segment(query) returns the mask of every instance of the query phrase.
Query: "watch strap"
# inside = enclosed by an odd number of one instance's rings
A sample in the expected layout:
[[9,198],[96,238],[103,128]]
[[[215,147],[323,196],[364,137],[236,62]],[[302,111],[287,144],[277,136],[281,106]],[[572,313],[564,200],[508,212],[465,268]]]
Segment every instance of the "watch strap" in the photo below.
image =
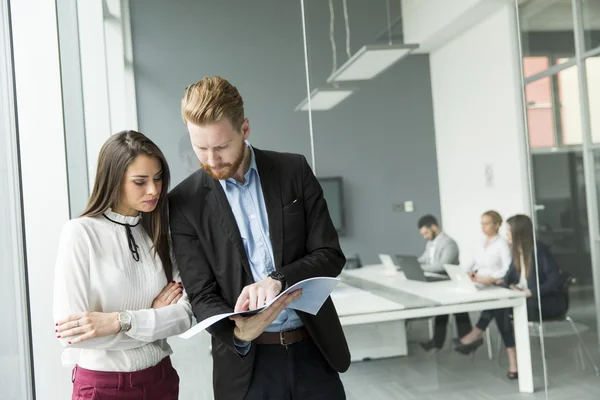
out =
[[285,290],[286,286],[286,279],[284,275],[280,272],[278,271],[274,271],[269,274],[269,276],[270,278],[278,281],[281,283],[281,289],[279,293],[279,294],[283,292]]

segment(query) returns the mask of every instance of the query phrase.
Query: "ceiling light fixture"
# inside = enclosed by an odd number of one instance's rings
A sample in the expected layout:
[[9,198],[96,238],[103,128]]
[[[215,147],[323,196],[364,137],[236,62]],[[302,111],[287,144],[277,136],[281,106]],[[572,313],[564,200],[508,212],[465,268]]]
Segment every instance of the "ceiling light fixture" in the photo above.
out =
[[321,111],[330,110],[351,95],[356,90],[352,89],[330,88],[317,88],[312,91],[310,97],[310,106],[309,104],[308,97],[303,100],[295,109],[295,111],[308,111],[309,109],[313,111]]
[[[334,81],[331,88],[315,88],[295,109],[295,111],[322,111],[329,110],[336,106],[351,95],[356,89],[344,88],[339,88]],[[332,0],[329,0],[330,21],[329,34],[332,50],[332,60],[333,58],[332,73],[337,70],[337,53],[335,39],[334,11]],[[348,19],[347,4],[347,0],[343,0],[343,5],[345,21],[346,35],[346,52],[349,59],[351,57],[350,44],[350,33]]]
[[415,44],[392,44],[392,28],[390,18],[389,0],[386,0],[387,11],[388,35],[388,45],[379,44],[371,45],[365,45],[351,57],[338,69],[333,71],[327,80],[328,84],[342,81],[350,81],[367,80],[372,79],[406,56],[419,46]]

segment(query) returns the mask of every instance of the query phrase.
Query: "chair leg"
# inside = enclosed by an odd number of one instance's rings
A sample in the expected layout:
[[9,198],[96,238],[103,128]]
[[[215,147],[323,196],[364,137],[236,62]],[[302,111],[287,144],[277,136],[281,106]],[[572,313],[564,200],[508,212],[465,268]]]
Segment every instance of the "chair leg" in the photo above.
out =
[[492,341],[490,330],[488,327],[485,332],[485,339],[487,347],[488,355],[489,360],[493,360],[493,354],[492,345],[491,341]]
[[434,335],[434,318],[430,318],[428,319],[429,329],[430,339],[433,339]]
[[585,353],[597,376],[600,376],[600,371],[591,354],[588,348],[585,344],[573,320],[568,316],[564,317],[570,324],[576,335],[578,339],[580,344],[584,350]]
[[502,340],[500,336],[499,336],[497,340],[497,362],[499,366],[502,354]]
[[454,315],[450,314],[449,317],[447,329],[446,342],[449,342],[447,349],[450,352],[454,351],[453,350],[452,340],[454,336],[454,332],[458,329],[456,329],[456,325]]
[[584,350],[581,344],[578,344],[577,349],[577,360],[576,360],[581,370],[585,370],[586,365],[585,362],[585,355]]

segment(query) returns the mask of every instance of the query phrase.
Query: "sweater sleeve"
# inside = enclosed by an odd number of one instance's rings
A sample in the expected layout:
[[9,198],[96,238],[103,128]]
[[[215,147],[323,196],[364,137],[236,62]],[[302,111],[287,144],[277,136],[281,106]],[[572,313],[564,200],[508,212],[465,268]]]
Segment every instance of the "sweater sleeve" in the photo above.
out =
[[[175,304],[156,309],[151,309],[128,311],[132,316],[132,324],[131,328],[126,334],[131,338],[147,342],[152,342],[156,340],[165,338],[183,333],[191,327],[191,321],[192,311],[187,294],[184,289],[183,294],[179,301]],[[181,277],[173,256],[172,258],[173,272],[173,279],[177,282],[181,282]]]
[[506,276],[507,273],[510,268],[512,261],[512,255],[511,250],[507,242],[502,242],[499,245],[499,252],[500,260],[501,264],[499,269],[495,270],[492,276],[497,279],[501,279]]
[[[86,232],[77,219],[70,221],[64,226],[60,237],[55,268],[53,315],[55,322],[64,319],[73,314],[91,311],[89,307],[88,295],[90,286],[89,270],[90,260],[90,244]],[[140,347],[147,343],[130,337],[123,333],[90,339],[73,345],[67,343],[77,336],[58,339],[64,347],[100,350],[125,350]]]

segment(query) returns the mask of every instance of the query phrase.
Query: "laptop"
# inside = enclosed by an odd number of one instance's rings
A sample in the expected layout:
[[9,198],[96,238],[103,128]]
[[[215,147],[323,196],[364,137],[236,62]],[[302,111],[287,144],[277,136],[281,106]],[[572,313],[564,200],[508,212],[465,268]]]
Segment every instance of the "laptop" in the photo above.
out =
[[381,262],[381,264],[385,266],[387,268],[395,270],[397,269],[397,265],[394,262],[392,258],[389,254],[379,254],[379,258]]
[[379,254],[379,258],[381,262],[381,263],[384,267],[384,275],[387,277],[395,277],[397,274],[398,267],[397,266],[394,262],[392,258],[389,254]]
[[430,276],[426,276],[416,256],[408,255],[396,255],[397,264],[399,265],[401,269],[404,273],[406,278],[410,280],[420,281],[425,282],[435,282],[443,280],[447,280],[447,278],[442,276],[436,277]]
[[452,281],[456,284],[458,288],[468,291],[473,292],[486,288],[487,286],[474,282],[470,278],[468,273],[460,266],[456,265],[446,264],[444,267],[448,275]]

